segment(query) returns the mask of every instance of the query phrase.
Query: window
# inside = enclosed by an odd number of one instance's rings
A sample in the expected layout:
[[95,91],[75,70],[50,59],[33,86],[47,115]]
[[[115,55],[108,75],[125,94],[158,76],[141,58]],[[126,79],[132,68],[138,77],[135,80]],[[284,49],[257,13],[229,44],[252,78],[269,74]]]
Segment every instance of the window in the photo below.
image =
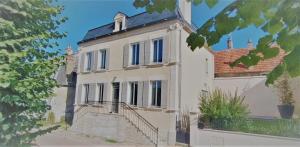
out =
[[156,39],[158,40],[153,40],[153,61],[154,63],[158,63],[162,62],[163,50],[163,40],[161,39]]
[[89,89],[89,84],[84,84],[84,88],[85,92],[84,95],[85,93],[84,97],[85,99],[85,103],[88,103]]
[[138,65],[139,63],[139,43],[134,43],[136,44],[132,44],[131,47],[131,53],[130,51],[131,55],[131,65]]
[[161,81],[153,81],[151,82],[152,92],[152,103],[151,101],[152,106],[161,106]]
[[98,86],[98,102],[103,103],[103,98],[104,88],[104,84],[103,83],[99,83]]
[[137,105],[138,91],[138,82],[130,82],[130,105],[135,105],[136,106]]
[[122,30],[122,22],[119,22],[119,30]]
[[87,59],[87,60],[86,64],[87,62],[86,67],[86,71],[90,71],[91,70],[92,62],[92,52],[88,52],[86,55]]
[[106,69],[106,57],[107,53],[105,49],[101,50],[99,52],[99,68],[102,69]]

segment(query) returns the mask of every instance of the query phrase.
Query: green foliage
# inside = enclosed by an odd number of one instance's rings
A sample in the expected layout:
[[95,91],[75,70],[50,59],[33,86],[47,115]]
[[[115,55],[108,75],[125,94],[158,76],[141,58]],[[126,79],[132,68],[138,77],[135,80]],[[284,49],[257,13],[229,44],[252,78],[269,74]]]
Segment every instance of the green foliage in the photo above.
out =
[[246,117],[248,114],[248,107],[243,103],[244,99],[244,97],[238,96],[236,91],[234,95],[233,95],[229,93],[228,94],[224,93],[219,89],[217,89],[212,92],[211,92],[207,95],[202,95],[200,98],[200,106],[199,108],[201,112],[201,119],[205,122],[209,122],[212,127],[215,128],[225,128],[232,127],[235,121],[243,121]]
[[52,124],[56,123],[55,122],[55,116],[54,112],[50,111],[48,114],[47,121],[47,123]]
[[[281,75],[286,70],[291,77],[300,76],[300,57],[299,59],[300,51],[300,21],[299,17],[300,11],[300,2],[296,0],[237,0],[230,4],[215,16],[210,19],[199,28],[196,33],[191,33],[187,40],[189,46],[193,51],[198,47],[202,47],[205,45],[211,46],[219,42],[222,37],[231,33],[237,30],[240,30],[253,25],[267,33],[266,35],[260,38],[255,50],[251,51],[247,56],[243,56],[230,65],[235,66],[239,64],[243,64],[247,67],[256,65],[259,61],[275,57],[279,52],[279,47],[283,49],[287,54],[284,58],[283,62],[278,65],[267,77],[266,85],[273,84]],[[162,4],[161,0],[135,0],[135,6],[138,7],[146,7],[146,10],[150,12],[156,11],[161,12],[166,9],[170,10],[174,10],[176,5],[176,0],[165,2],[167,3]],[[215,6],[219,0],[188,0],[194,4],[199,4],[204,3],[211,7]],[[269,46],[275,41],[279,46]]]
[[57,84],[53,76],[60,65],[62,65],[63,58],[52,50],[59,44],[55,40],[63,37],[66,35],[57,31],[58,26],[67,19],[63,17],[59,17],[63,9],[62,7],[53,5],[52,0],[0,0],[0,64],[0,111],[1,115],[0,120],[0,146],[23,146],[27,145],[37,136],[52,130],[52,129],[41,130],[42,124],[38,122],[43,118],[47,110],[46,99],[53,94],[53,89]]

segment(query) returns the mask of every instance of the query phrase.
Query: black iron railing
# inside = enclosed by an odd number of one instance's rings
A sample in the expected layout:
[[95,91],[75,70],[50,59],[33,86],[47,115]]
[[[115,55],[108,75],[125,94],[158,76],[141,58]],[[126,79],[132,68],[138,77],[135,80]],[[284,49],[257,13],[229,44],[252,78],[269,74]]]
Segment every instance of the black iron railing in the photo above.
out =
[[[80,105],[80,106],[75,112],[77,116],[76,120],[84,115],[89,112],[102,113],[111,113],[118,114],[122,116],[130,122],[139,131],[147,138],[156,146],[158,146],[158,128],[154,126],[137,112],[130,106],[127,104],[123,102],[100,101],[90,101],[85,104]],[[98,109],[89,109],[90,106],[97,108]]]

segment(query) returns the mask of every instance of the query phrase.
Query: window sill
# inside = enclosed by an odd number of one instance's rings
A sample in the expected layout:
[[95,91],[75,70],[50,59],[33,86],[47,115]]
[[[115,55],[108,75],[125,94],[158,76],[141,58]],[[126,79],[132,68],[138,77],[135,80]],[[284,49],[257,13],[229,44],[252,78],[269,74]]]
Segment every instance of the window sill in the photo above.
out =
[[108,70],[106,69],[98,69],[94,72],[99,73],[106,72]]
[[147,67],[161,67],[165,64],[161,63],[151,63],[147,65],[145,66]]
[[140,68],[140,65],[130,65],[126,67],[123,67],[127,70],[138,69]]
[[146,107],[142,108],[145,110],[143,111],[149,111],[162,112],[162,108],[161,107],[149,106],[151,107],[148,107],[144,108]]

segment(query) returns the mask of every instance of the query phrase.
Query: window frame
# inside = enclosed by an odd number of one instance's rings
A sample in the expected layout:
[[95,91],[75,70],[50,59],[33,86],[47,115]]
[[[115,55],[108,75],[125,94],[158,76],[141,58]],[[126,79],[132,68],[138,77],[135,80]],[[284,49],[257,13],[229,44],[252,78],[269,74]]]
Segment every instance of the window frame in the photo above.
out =
[[90,89],[89,84],[84,84],[84,101],[87,105],[89,101],[88,101]]
[[[162,38],[155,38],[157,39],[153,39],[152,42],[151,58],[151,62],[155,64],[159,64],[163,63],[164,43],[164,39]],[[158,43],[155,43],[156,42]]]
[[[107,60],[107,49],[100,49],[98,53],[98,67],[97,65],[98,70],[106,70],[107,69],[106,65],[107,66],[106,64]],[[103,52],[105,54],[103,57]]]
[[131,81],[133,82],[129,82],[129,103],[131,106],[135,106],[135,108],[138,104],[137,102],[138,100],[138,82],[136,81]]
[[130,61],[128,62],[130,62],[129,65],[134,66],[138,66],[140,63],[140,43],[138,42],[134,43],[133,42],[130,46],[129,56],[130,58],[129,57]]
[[97,86],[98,94],[97,99],[98,97],[98,102],[102,104],[104,100],[104,83],[98,83]]
[[92,52],[87,52],[86,54],[85,69],[86,72],[90,72],[92,69]]
[[[154,107],[159,107],[159,109],[162,105],[162,81],[160,80],[152,80],[154,81],[150,81],[151,95],[151,106]],[[154,94],[155,92],[155,96]]]

